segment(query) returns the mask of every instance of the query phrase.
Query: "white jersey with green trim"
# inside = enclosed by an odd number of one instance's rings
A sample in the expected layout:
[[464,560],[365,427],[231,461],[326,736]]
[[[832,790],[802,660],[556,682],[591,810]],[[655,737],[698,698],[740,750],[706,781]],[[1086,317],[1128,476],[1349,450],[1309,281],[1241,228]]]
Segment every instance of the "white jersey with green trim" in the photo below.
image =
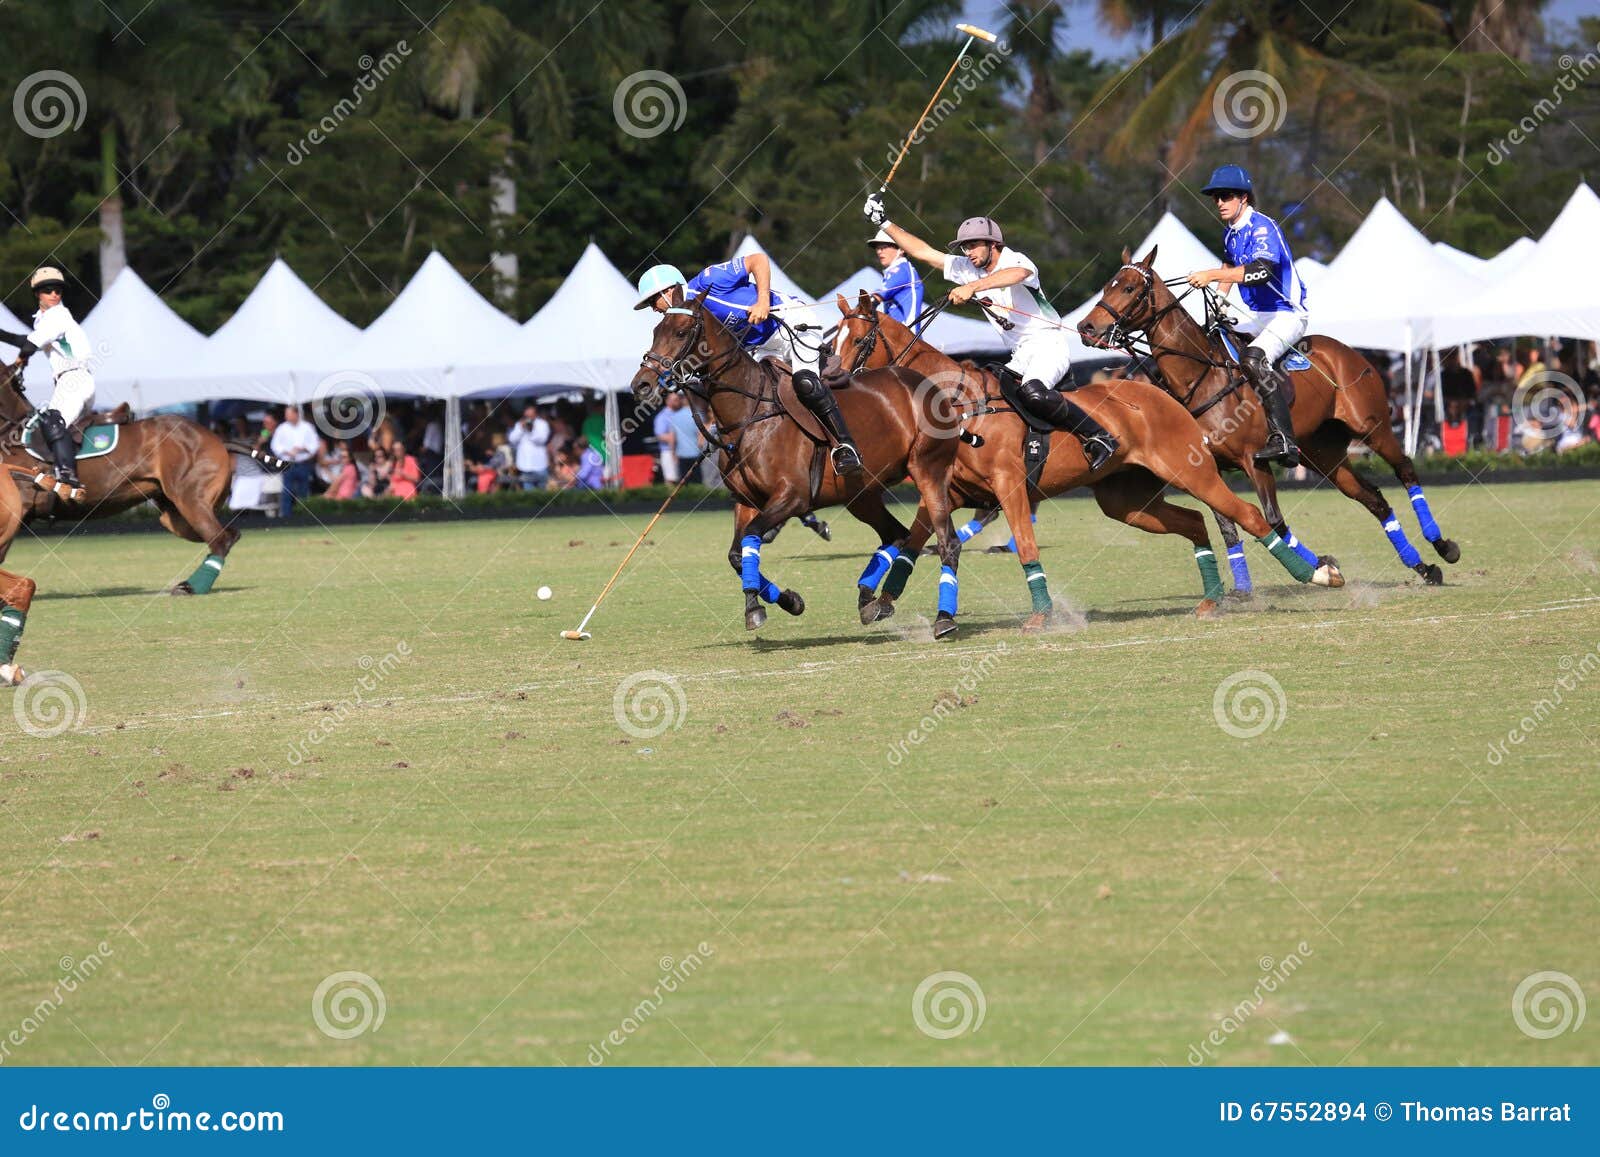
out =
[[29,342],[47,354],[54,376],[59,377],[69,370],[87,370],[93,350],[86,335],[65,304],[61,303],[35,314],[33,331],[28,334]]
[[[1029,276],[1020,283],[1002,288],[981,290],[979,296],[1002,308],[986,314],[1008,350],[1014,350],[1026,340],[1046,338],[1058,341],[1064,337],[1056,310],[1042,294],[1038,270],[1030,258],[1009,247],[1002,247],[993,270],[980,271],[968,257],[951,254],[945,258],[943,272],[946,279],[957,284],[967,284],[1000,270],[1018,268],[1026,270]],[[1001,322],[1008,323],[1012,328],[1006,328]]]

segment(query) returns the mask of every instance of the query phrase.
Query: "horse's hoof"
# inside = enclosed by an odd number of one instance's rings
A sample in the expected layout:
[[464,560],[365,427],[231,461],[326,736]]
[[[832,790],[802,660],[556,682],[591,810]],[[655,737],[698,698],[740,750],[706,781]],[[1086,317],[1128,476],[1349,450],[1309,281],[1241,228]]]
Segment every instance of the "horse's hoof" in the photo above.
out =
[[1432,540],[1431,544],[1442,559],[1448,564],[1454,564],[1459,561],[1461,554],[1459,546],[1452,540],[1443,538],[1436,540]]
[[877,621],[881,616],[882,608],[876,598],[869,598],[861,603],[859,607],[859,615],[861,624],[866,627]]
[[757,630],[765,624],[767,617],[765,609],[759,606],[745,610],[745,626],[748,631]]
[[1038,633],[1045,629],[1050,620],[1050,613],[1035,611],[1024,620],[1020,628],[1023,633],[1028,634]]
[[1314,571],[1311,580],[1311,584],[1332,589],[1342,588],[1345,584],[1344,577],[1335,564],[1328,562],[1321,562]]
[[180,596],[192,596],[196,594],[189,581],[185,580],[172,587],[169,594],[175,597]]
[[933,637],[937,641],[951,637],[956,633],[957,625],[954,616],[946,612],[939,612],[933,626]]
[[785,589],[781,593],[776,605],[781,609],[793,616],[801,616],[805,610],[805,602],[799,593],[792,590]]
[[1227,594],[1226,597],[1231,600],[1242,602],[1253,600],[1254,595],[1253,588],[1246,587],[1244,588],[1236,588]]
[[1204,620],[1213,620],[1220,619],[1223,613],[1221,605],[1214,600],[1206,597],[1195,609],[1194,614],[1197,619]]
[[1425,585],[1436,586],[1442,586],[1444,582],[1442,569],[1435,564],[1427,564],[1419,563],[1415,569],[1422,577]]
[[813,528],[816,534],[826,542],[831,542],[832,537],[831,528],[828,522],[819,520],[816,526]]
[[20,666],[8,663],[0,665],[0,684],[14,686],[19,685],[26,679],[26,674]]

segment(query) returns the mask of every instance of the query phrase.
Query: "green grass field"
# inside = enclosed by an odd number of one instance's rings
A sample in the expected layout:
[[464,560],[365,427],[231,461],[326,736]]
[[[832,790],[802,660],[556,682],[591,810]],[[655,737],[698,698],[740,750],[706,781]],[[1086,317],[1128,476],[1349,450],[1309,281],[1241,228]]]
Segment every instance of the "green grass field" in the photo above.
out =
[[[596,618],[592,642],[563,642],[646,520],[644,516],[247,533],[211,597],[177,601],[156,593],[195,567],[201,552],[163,534],[20,542],[6,562],[41,584],[20,656],[32,670],[65,670],[82,687],[73,730],[41,739],[8,722],[0,759],[0,1041],[4,1064],[904,1064],[1588,1064],[1600,1063],[1596,1024],[1541,1040],[1519,1030],[1512,995],[1531,973],[1557,970],[1600,999],[1600,745],[1600,577],[1600,490],[1579,482],[1434,489],[1433,510],[1465,553],[1441,590],[1420,587],[1362,509],[1328,493],[1289,495],[1290,523],[1345,566],[1346,590],[1298,588],[1252,544],[1258,596],[1213,624],[1189,617],[1200,583],[1186,544],[1111,525],[1085,500],[1047,503],[1038,528],[1063,625],[1038,638],[1015,632],[1029,604],[1015,560],[970,552],[962,566],[963,631],[946,645],[929,641],[935,568],[925,559],[894,621],[860,628],[853,584],[871,540],[839,511],[832,545],[794,524],[765,552],[766,573],[808,598],[808,612],[746,635],[725,513],[668,513]],[[382,989],[383,1023],[347,1040],[319,1030],[312,999],[326,977],[364,972]],[[934,1028],[982,992],[982,1024],[944,1040],[918,1028],[913,994],[939,971],[971,977],[931,1004]],[[1253,739],[1228,734],[1213,708],[1219,683],[1244,671],[1272,725]],[[333,1028],[357,1011],[350,989],[334,988]],[[1525,740],[1494,761],[1488,747],[1517,727]],[[1557,1006],[1528,995],[1535,1020]]]

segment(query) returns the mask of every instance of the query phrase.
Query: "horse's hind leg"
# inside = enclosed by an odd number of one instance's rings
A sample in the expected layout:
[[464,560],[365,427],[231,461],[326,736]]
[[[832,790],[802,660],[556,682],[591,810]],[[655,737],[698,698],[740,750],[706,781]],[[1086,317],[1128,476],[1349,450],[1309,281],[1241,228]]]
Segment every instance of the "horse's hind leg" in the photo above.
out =
[[1412,460],[1404,451],[1386,421],[1376,423],[1372,430],[1361,436],[1361,440],[1390,465],[1397,478],[1406,489],[1423,534],[1443,560],[1451,565],[1459,561],[1461,551],[1458,544],[1444,536],[1433,516]]
[[216,512],[231,478],[230,462],[225,461],[220,465],[213,461],[201,461],[199,469],[182,476],[179,492],[165,491],[156,500],[162,524],[179,537],[207,545],[209,553],[192,575],[172,588],[172,595],[208,594],[222,569],[228,554],[240,537],[238,531],[223,524]]
[[863,626],[891,617],[895,611],[895,603],[902,595],[924,545],[933,534],[932,522],[924,506],[920,502],[911,525],[896,542],[893,556],[882,579],[881,587],[875,597],[866,600],[864,590],[860,592],[864,600],[858,605]]
[[1377,488],[1369,483],[1351,467],[1347,455],[1349,432],[1342,424],[1329,423],[1301,444],[1307,463],[1348,497],[1363,505],[1380,523],[1402,562],[1421,576],[1427,585],[1443,585],[1442,570],[1435,564],[1422,562],[1419,553],[1406,537],[1392,508]]
[[1150,468],[1160,477],[1204,503],[1213,511],[1223,514],[1257,539],[1299,583],[1320,581],[1321,572],[1314,557],[1309,561],[1274,529],[1274,524],[1282,525],[1282,518],[1277,506],[1275,487],[1269,470],[1255,470],[1251,464],[1244,467],[1256,487],[1264,507],[1258,509],[1234,494],[1223,480],[1214,463],[1207,461],[1196,462],[1174,455],[1172,459]]
[[[1219,603],[1224,594],[1220,573],[1203,516],[1197,511],[1172,504],[1162,496],[1163,482],[1144,470],[1130,469],[1103,478],[1092,487],[1099,507],[1107,516],[1152,534],[1176,534],[1190,540],[1202,578],[1203,596],[1194,613],[1201,619],[1216,618],[1220,612]],[[1234,526],[1224,515],[1216,514],[1219,525],[1225,521]]]
[[953,440],[934,440],[932,445],[921,443],[914,446],[907,465],[909,474],[916,485],[921,499],[918,516],[919,520],[925,515],[938,539],[941,565],[937,612],[933,628],[934,640],[947,639],[955,633],[959,598],[958,571],[961,546],[951,519],[950,477],[956,447]]
[[875,597],[877,589],[900,558],[900,546],[910,533],[907,527],[887,510],[881,490],[873,489],[859,492],[846,504],[846,508],[853,516],[873,529],[879,537],[880,545],[870,558],[858,579],[858,609],[863,626],[893,613],[892,602],[881,606]]

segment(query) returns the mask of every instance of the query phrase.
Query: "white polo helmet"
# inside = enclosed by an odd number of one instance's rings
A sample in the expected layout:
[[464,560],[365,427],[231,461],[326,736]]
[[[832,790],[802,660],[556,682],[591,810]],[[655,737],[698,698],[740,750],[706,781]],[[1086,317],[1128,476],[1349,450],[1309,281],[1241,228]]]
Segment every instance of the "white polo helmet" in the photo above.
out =
[[37,269],[30,277],[30,288],[35,291],[52,287],[65,288],[66,281],[62,271],[54,267],[45,266]]
[[885,228],[880,228],[874,237],[867,241],[868,246],[889,245],[898,248],[900,247],[899,243],[890,236]]

